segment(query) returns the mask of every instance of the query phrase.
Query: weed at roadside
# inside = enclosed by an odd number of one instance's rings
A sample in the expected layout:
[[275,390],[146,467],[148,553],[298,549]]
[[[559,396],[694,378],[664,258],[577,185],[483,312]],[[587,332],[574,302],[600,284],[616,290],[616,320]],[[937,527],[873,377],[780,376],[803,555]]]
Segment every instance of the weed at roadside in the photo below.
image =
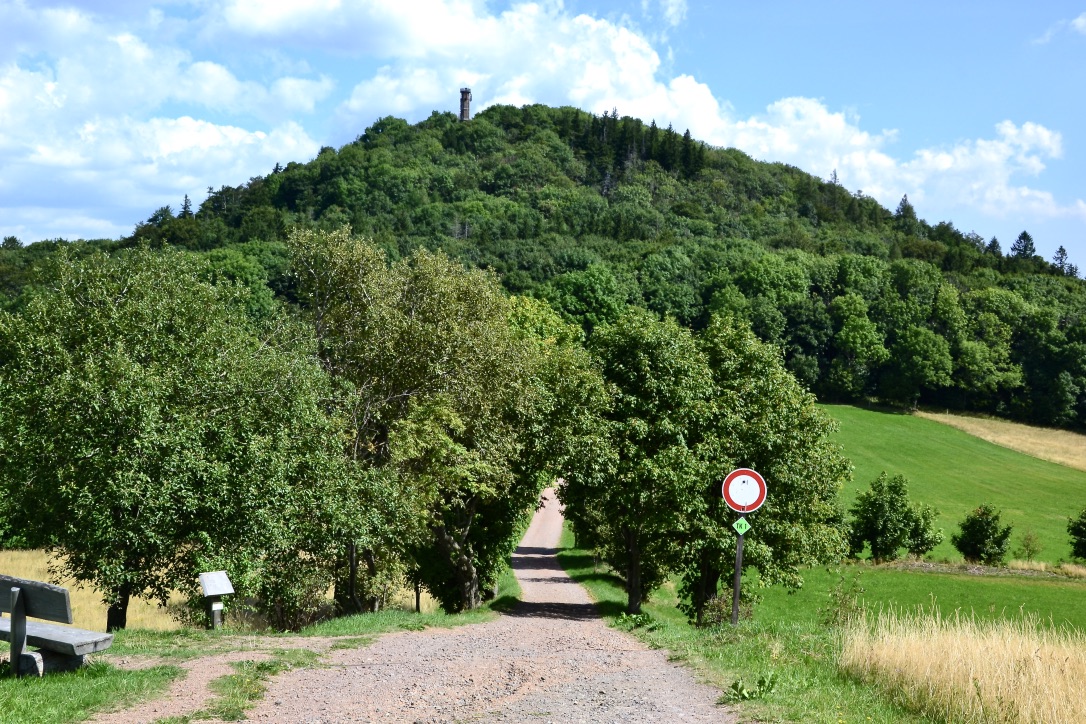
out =
[[[857,721],[885,724],[917,723],[927,721],[886,700],[876,688],[841,676],[837,669],[837,644],[830,630],[818,622],[816,616],[767,618],[757,610],[754,619],[741,621],[738,627],[727,624],[709,628],[693,627],[676,607],[675,587],[665,586],[653,593],[644,610],[653,625],[630,628],[632,634],[649,646],[668,650],[670,659],[684,662],[709,684],[719,689],[724,698],[734,682],[757,697],[739,701],[743,720],[817,722]],[[563,535],[558,560],[574,580],[586,587],[606,620],[617,627],[626,599],[621,580],[612,573],[593,569],[592,553],[572,548],[573,539],[567,528]],[[743,682],[764,680],[765,685],[752,688]]]

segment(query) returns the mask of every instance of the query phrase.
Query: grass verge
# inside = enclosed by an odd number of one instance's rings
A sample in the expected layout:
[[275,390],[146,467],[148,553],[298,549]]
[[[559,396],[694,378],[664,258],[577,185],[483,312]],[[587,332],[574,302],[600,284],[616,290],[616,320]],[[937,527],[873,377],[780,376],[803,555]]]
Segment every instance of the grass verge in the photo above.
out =
[[79,722],[89,718],[97,711],[118,706],[129,705],[161,693],[182,671],[179,667],[170,665],[153,667],[136,671],[122,670],[100,660],[73,672],[51,674],[44,677],[0,678],[0,721],[4,724],[52,724],[56,722]]
[[[257,635],[224,629],[217,631],[186,629],[171,631],[132,628],[116,632],[113,646],[95,662],[75,672],[20,679],[0,678],[0,724],[54,724],[84,721],[97,712],[129,707],[160,694],[183,670],[175,664],[190,659],[227,652],[253,650],[268,653],[269,641],[282,642],[283,648],[270,651],[271,659],[245,661],[235,665],[236,671],[212,683],[217,696],[204,710],[187,716],[163,720],[163,724],[184,724],[210,718],[231,721],[244,718],[244,711],[262,696],[269,678],[287,669],[318,665],[318,654],[304,647],[306,637],[336,637],[333,648],[353,648],[369,644],[377,634],[400,630],[421,630],[427,627],[449,627],[489,621],[515,604],[521,593],[512,571],[507,569],[499,579],[497,594],[484,608],[460,614],[437,612],[417,614],[397,609],[324,621],[298,633]],[[137,670],[116,668],[109,660],[130,657],[149,657],[170,663]]]
[[876,688],[840,674],[837,665],[839,645],[833,630],[812,617],[764,616],[741,621],[739,626],[699,629],[689,625],[684,615],[674,607],[677,601],[673,585],[664,585],[644,608],[647,617],[622,617],[626,598],[619,578],[594,566],[592,553],[573,548],[572,534],[565,531],[558,559],[573,579],[586,587],[610,624],[626,628],[651,647],[667,649],[672,660],[683,660],[706,681],[723,692],[722,701],[740,703],[740,721],[861,722],[909,723],[929,721],[886,699]]

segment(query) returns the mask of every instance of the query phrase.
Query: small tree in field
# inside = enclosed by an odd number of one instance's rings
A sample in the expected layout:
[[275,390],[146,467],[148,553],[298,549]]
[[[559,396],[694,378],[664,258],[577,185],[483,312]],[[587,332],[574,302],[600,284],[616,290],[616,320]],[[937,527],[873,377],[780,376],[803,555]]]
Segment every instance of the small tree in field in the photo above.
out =
[[1015,551],[1015,555],[1028,561],[1032,562],[1043,549],[1040,539],[1036,532],[1030,527],[1021,535],[1019,547]]
[[1085,509],[1075,518],[1069,518],[1067,529],[1071,539],[1072,553],[1073,556],[1080,559],[1086,559],[1086,509]]
[[996,565],[1002,562],[1008,551],[1012,526],[1000,527],[1000,513],[993,506],[985,504],[979,507],[965,517],[959,524],[960,530],[951,537],[951,542],[968,562],[978,562],[988,565]]
[[877,562],[892,561],[898,557],[900,549],[905,548],[913,555],[922,556],[943,541],[943,530],[934,528],[934,521],[939,513],[928,506],[911,503],[908,496],[908,480],[900,474],[888,479],[885,471],[871,485],[870,489],[860,494],[850,510],[853,517],[849,537],[851,554],[858,555],[866,546],[870,546],[872,558]]

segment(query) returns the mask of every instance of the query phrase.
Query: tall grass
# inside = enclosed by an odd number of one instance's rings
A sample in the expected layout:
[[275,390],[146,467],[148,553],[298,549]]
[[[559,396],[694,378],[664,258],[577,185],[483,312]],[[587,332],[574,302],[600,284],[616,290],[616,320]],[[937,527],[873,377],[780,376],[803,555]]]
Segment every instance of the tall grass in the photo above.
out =
[[1035,457],[1067,466],[1082,471],[1086,471],[1086,435],[1065,430],[1037,427],[1001,419],[918,411],[917,416],[944,424],[963,431],[997,445]]
[[[70,580],[59,582],[68,588],[73,612],[74,626],[90,630],[105,630],[107,606],[102,602],[101,593],[93,588],[83,586]],[[1,550],[0,555],[0,573],[26,579],[53,582],[49,567],[51,560],[46,552],[39,550]],[[154,603],[140,599],[133,599],[129,605],[127,625],[132,628],[159,630],[175,630],[180,628],[179,624],[166,610]]]
[[843,629],[839,665],[842,671],[882,690],[887,696],[917,712],[941,720],[968,722],[1029,722],[1062,723],[1086,721],[1086,697],[1081,697],[1081,686],[1086,677],[1086,635],[1075,629],[1045,628],[1029,617],[991,621],[957,613],[943,617],[938,610],[918,610],[912,613],[887,610],[870,619],[859,616]]

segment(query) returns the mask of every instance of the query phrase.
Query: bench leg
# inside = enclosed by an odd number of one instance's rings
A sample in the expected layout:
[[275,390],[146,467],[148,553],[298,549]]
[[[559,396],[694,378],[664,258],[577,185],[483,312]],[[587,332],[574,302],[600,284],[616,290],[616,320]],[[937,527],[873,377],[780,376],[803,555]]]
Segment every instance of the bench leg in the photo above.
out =
[[43,658],[39,652],[28,652],[22,654],[18,660],[18,676],[32,676],[41,677],[45,669]]
[[40,677],[47,673],[73,671],[84,665],[85,657],[62,654],[46,650],[39,650],[23,653],[19,660],[19,675]]
[[25,600],[19,587],[11,587],[10,592],[10,656],[9,660],[12,674],[15,678],[21,675],[22,657],[26,647],[26,627]]

